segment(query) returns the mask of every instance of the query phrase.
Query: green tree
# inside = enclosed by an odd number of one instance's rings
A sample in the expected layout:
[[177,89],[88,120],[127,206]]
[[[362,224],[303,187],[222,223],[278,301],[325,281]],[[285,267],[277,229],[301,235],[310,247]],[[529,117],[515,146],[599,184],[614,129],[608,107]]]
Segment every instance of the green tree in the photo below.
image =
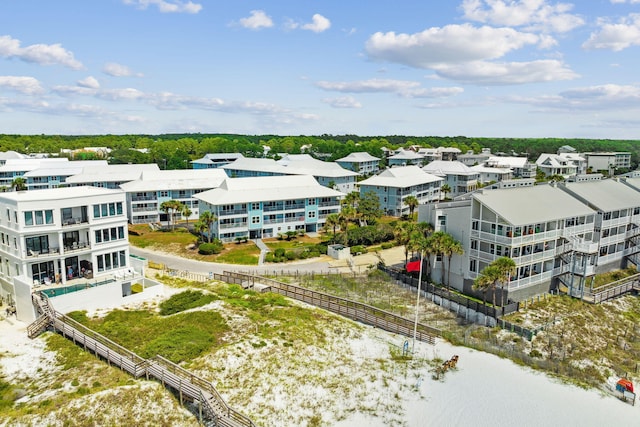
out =
[[445,201],[448,197],[447,195],[452,191],[451,187],[447,184],[443,184],[441,187],[441,192],[443,193]]
[[23,177],[17,177],[13,179],[11,186],[15,191],[22,191],[27,190],[27,186],[26,181]]
[[187,228],[188,230],[189,226],[189,218],[193,213],[191,209],[185,204],[183,204],[183,208],[181,214],[185,217]]
[[405,260],[405,269],[408,262],[408,255],[410,250],[412,246],[412,240],[416,238],[415,233],[417,227],[416,227],[415,223],[409,222],[398,222],[394,229],[394,236],[397,244],[404,246]]
[[410,213],[410,217],[413,218],[413,216],[415,209],[419,204],[419,203],[418,199],[414,196],[412,195],[408,195],[410,196],[405,197],[403,201],[408,206]]
[[510,277],[516,273],[516,264],[514,260],[509,257],[500,257],[492,262],[491,264],[498,268],[501,275],[500,279],[501,287],[501,306],[504,306],[504,287],[505,283],[509,284]]
[[330,214],[326,217],[325,227],[331,227],[333,231],[332,241],[330,242],[335,243],[336,235],[336,230],[340,223],[340,218],[338,214],[334,213]]
[[194,224],[194,230],[197,232],[206,236],[207,242],[211,242],[211,236],[213,225],[218,219],[214,213],[210,211],[202,211],[199,216],[199,220]]
[[446,286],[450,286],[450,282],[451,260],[454,255],[462,255],[464,252],[463,245],[449,234],[447,234],[447,237],[444,241],[443,247],[441,249],[443,254],[447,259],[447,277]]
[[366,225],[369,223],[375,224],[376,220],[381,217],[383,213],[380,207],[380,202],[376,193],[372,191],[368,191],[361,195],[358,203],[357,210],[360,216]]
[[161,211],[167,214],[168,220],[168,224],[173,230],[175,227],[175,215],[183,210],[184,205],[180,202],[176,200],[172,199],[161,203],[160,208]]

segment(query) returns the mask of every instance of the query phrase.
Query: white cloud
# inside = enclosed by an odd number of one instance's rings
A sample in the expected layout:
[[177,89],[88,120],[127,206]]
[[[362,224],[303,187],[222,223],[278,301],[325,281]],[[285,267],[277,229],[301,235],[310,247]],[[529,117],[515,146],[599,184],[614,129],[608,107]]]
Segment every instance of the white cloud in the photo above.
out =
[[315,85],[323,90],[347,93],[392,93],[409,98],[432,98],[453,96],[463,92],[463,89],[458,87],[448,87],[422,88],[419,82],[409,81],[385,79],[370,79],[368,80],[345,82],[336,82],[318,81]]
[[150,5],[156,6],[161,13],[183,13],[196,14],[200,12],[202,8],[201,4],[191,2],[191,1],[184,2],[176,0],[166,1],[168,0],[123,0],[124,4],[137,6],[140,9],[147,9]]
[[269,28],[274,25],[272,20],[264,11],[260,10],[252,10],[249,17],[245,18],[241,18],[239,21],[242,27],[247,28],[254,30],[265,28]]
[[619,4],[628,3],[633,4],[640,3],[640,0],[609,0],[614,4]]
[[100,84],[97,79],[96,80],[93,76],[89,76],[84,79],[78,81],[77,84],[78,86],[93,89],[98,89],[100,86]]
[[412,81],[406,81],[386,79],[372,79],[367,80],[348,82],[336,82],[320,81],[316,83],[316,86],[322,89],[332,91],[352,93],[390,92],[393,93],[404,91],[413,88],[419,87],[420,83]]
[[43,89],[40,84],[38,80],[32,77],[24,76],[0,76],[0,88],[4,88],[19,92],[25,94],[30,95],[42,93]]
[[330,20],[323,16],[319,14],[314,14],[312,17],[312,22],[310,23],[302,24],[294,21],[290,21],[286,24],[287,28],[292,29],[300,29],[312,31],[318,33],[328,30],[331,26]]
[[540,47],[548,47],[554,44],[555,40],[549,36],[522,32],[510,28],[476,27],[468,24],[431,28],[416,34],[377,33],[370,37],[366,44],[365,48],[371,59],[398,63],[414,67],[434,70],[439,77],[474,84],[507,85],[572,79],[578,76],[559,60],[543,60],[516,62],[494,61],[513,51],[532,45]]
[[21,47],[21,42],[7,35],[5,36],[0,36],[0,56],[8,58],[17,58],[26,62],[35,63],[42,65],[62,65],[74,69],[83,69],[82,63],[76,60],[71,52],[66,50],[59,44],[46,45],[44,44],[35,44],[24,47]]
[[111,76],[118,77],[128,77],[132,76],[137,77],[143,77],[143,73],[135,73],[128,67],[124,65],[116,63],[106,63],[103,67],[102,71],[106,74]]
[[439,76],[456,81],[481,85],[507,85],[569,80],[580,77],[559,60],[539,60],[538,61],[501,63],[482,61],[474,61],[461,64],[441,65],[434,67]]
[[640,45],[640,14],[631,14],[627,17],[621,18],[618,23],[612,23],[606,20],[601,20],[598,22],[599,30],[591,34],[589,39],[581,46],[586,49],[609,49],[615,51],[620,51],[629,47]]
[[576,88],[564,91],[556,95],[543,95],[535,97],[511,97],[505,100],[512,102],[532,105],[538,107],[555,110],[561,110],[574,113],[577,110],[601,111],[612,110],[627,110],[631,108],[640,108],[640,86],[636,85],[628,85],[607,84]]
[[537,29],[552,32],[564,33],[583,25],[584,21],[581,17],[569,13],[573,8],[573,4],[563,3],[551,4],[545,0],[464,0],[461,7],[464,14],[464,18],[478,22],[501,26],[516,27],[523,27],[529,29]]
[[535,34],[519,32],[509,28],[494,28],[486,26],[478,28],[468,24],[461,25],[450,25],[443,27],[434,27],[416,34],[397,34],[393,32],[383,33],[379,32],[372,35],[366,43],[365,50],[372,59],[399,63],[419,68],[429,68],[439,64],[448,64],[500,58],[511,51],[530,45],[548,41]]
[[350,96],[345,97],[331,98],[326,98],[322,99],[322,102],[326,103],[335,108],[360,108],[362,107],[361,103],[354,98]]

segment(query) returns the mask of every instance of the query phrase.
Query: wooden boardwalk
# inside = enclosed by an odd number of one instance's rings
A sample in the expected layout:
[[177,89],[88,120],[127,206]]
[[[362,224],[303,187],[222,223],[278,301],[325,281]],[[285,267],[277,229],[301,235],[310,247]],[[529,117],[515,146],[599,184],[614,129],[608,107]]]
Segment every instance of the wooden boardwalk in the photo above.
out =
[[[409,337],[413,337],[415,321],[397,315],[366,304],[307,289],[299,286],[288,284],[264,277],[234,272],[223,272],[225,276],[233,279],[235,283],[241,283],[255,288],[256,284],[264,285],[266,290],[322,308],[337,314],[387,331]],[[441,336],[441,330],[421,323],[417,324],[416,339],[434,345],[437,336]]]
[[76,344],[93,353],[106,361],[110,365],[114,365],[129,373],[137,378],[144,376],[148,379],[155,379],[178,395],[181,403],[190,402],[194,403],[198,409],[198,416],[200,423],[224,427],[255,427],[254,423],[247,417],[229,407],[211,383],[199,377],[185,369],[159,356],[149,359],[145,359],[61,313],[55,311],[47,297],[39,293],[33,293],[33,300],[39,316],[27,329],[29,337],[33,338],[45,330],[50,329],[70,339]]

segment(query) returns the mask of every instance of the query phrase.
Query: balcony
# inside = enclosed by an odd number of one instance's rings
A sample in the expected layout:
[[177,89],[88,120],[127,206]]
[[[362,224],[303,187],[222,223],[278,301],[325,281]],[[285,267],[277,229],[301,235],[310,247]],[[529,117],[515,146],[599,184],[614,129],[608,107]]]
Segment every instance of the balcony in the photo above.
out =
[[285,210],[303,209],[305,208],[305,206],[302,202],[301,204],[293,204],[287,205],[285,206]]
[[85,218],[79,217],[75,217],[77,218],[73,218],[63,219],[62,224],[63,227],[78,225],[84,224],[88,224],[88,218],[84,217]]
[[153,207],[134,207],[132,208],[132,212],[157,212],[157,207],[155,206],[151,206]]
[[247,222],[233,222],[235,223],[230,223],[220,224],[219,227],[221,229],[240,228],[247,227]]
[[156,201],[158,197],[154,196],[135,196],[131,198],[132,202],[145,201]]
[[68,243],[64,245],[64,252],[67,253],[76,252],[85,250],[90,249],[89,244],[86,242],[71,242],[73,243],[69,244]]
[[281,205],[274,205],[276,206],[270,205],[265,205],[263,209],[264,212],[267,212],[280,211],[284,209],[283,205],[279,204]]
[[237,209],[220,211],[219,216],[225,216],[247,214],[247,212],[246,208],[244,209]]
[[35,250],[27,249],[27,258],[34,258],[45,257],[49,256],[58,255],[60,252],[59,248],[45,248],[47,249]]
[[305,218],[304,216],[297,216],[299,217],[295,217],[285,218],[285,222],[304,222]]

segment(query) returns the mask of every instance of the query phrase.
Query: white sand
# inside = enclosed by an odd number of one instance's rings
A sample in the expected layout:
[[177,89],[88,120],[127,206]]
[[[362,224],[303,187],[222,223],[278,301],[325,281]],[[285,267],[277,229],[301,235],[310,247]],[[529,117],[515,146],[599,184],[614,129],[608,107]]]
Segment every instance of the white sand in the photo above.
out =
[[[360,407],[368,408],[372,413],[350,412],[354,406],[353,402],[337,402],[321,397],[332,391],[316,383],[309,391],[300,385],[297,389],[287,386],[287,377],[272,379],[281,386],[272,389],[269,398],[271,404],[283,403],[291,418],[301,420],[295,415],[305,413],[305,409],[298,406],[297,398],[315,396],[316,400],[333,403],[324,407],[323,421],[339,427],[382,426],[492,426],[640,426],[640,404],[636,403],[635,407],[600,392],[563,384],[541,373],[516,365],[509,360],[439,341],[436,347],[417,342],[416,350],[418,357],[447,359],[456,354],[460,356],[457,369],[446,374],[443,381],[435,381],[425,364],[409,370],[410,375],[388,382],[386,387],[377,381],[357,396],[362,400]],[[44,350],[43,340],[28,340],[25,325],[12,319],[0,321],[0,367],[9,381],[21,378],[40,377],[49,370],[55,369],[54,354]],[[366,327],[366,332],[353,342],[352,351],[364,361],[388,357],[388,342],[400,347],[406,338]],[[326,358],[327,370],[339,372],[340,366],[330,367],[336,353],[318,351],[313,358]],[[377,413],[375,408],[393,408],[393,413]],[[296,426],[279,418],[274,424]],[[340,378],[350,378],[347,372],[341,372]],[[267,419],[262,419],[261,424],[268,425]],[[364,363],[368,369],[375,364]],[[251,404],[260,405],[255,398]],[[243,360],[252,360],[245,354]]]
[[[455,347],[441,340],[435,347],[421,344],[418,352],[431,359],[435,353],[440,358],[447,359],[456,354],[460,356],[456,371],[449,371],[443,381],[434,381],[428,372],[424,372],[423,379],[415,391],[405,396],[406,425],[410,427],[437,426],[523,426],[640,426],[640,402],[634,406],[594,390],[584,390],[578,387],[564,384],[544,374],[517,365],[508,360],[489,354],[461,347]],[[359,415],[355,415],[335,425],[341,427],[386,426],[380,419]]]

